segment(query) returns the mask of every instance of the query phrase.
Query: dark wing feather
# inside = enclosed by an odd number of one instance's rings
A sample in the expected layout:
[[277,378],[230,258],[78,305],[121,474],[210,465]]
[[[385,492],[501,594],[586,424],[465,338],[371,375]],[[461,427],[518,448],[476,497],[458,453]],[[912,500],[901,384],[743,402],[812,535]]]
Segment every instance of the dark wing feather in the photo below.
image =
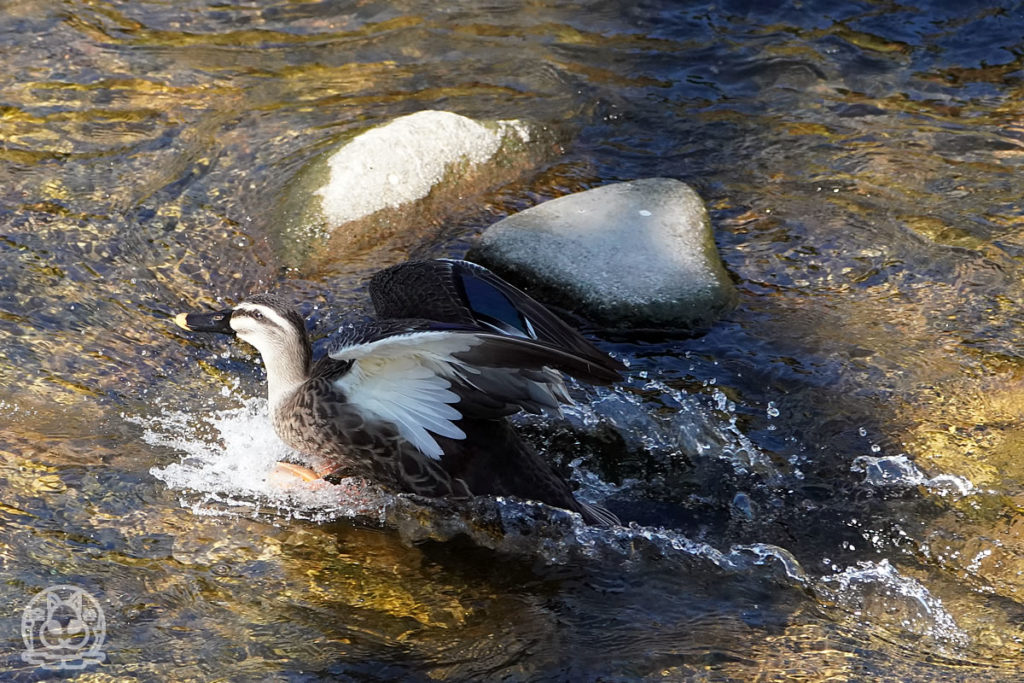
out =
[[482,266],[463,260],[435,260],[431,261],[411,261],[380,271],[371,279],[370,292],[377,315],[383,318],[422,318],[490,330],[501,334],[529,338],[549,346],[560,347],[599,366],[618,372],[624,369],[623,365],[595,347],[576,330],[534,299]]
[[427,318],[437,321],[476,326],[475,319],[463,301],[452,275],[452,269],[449,262],[441,260],[424,261],[420,260],[405,262],[377,272],[370,280],[369,291],[375,311],[380,318],[410,319]]
[[598,506],[577,501],[571,487],[552,465],[531,446],[522,440],[506,420],[465,420],[462,425],[467,433],[467,441],[455,443],[442,439],[445,446],[444,467],[455,483],[462,483],[468,491],[475,495],[515,496],[538,501],[580,513],[588,523],[608,526],[620,523],[611,512]]
[[495,333],[478,332],[472,333],[482,342],[466,351],[455,354],[457,358],[474,367],[505,368],[515,368],[527,371],[542,371],[546,368],[553,368],[591,384],[606,385],[622,380],[619,372],[604,365],[596,363],[588,356],[580,356],[573,351],[529,339],[503,336]]

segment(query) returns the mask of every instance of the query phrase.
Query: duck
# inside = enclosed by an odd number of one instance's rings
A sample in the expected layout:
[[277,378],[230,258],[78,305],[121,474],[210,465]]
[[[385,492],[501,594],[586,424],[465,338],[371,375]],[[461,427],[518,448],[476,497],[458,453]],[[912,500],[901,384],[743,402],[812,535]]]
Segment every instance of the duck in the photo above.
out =
[[270,418],[277,435],[296,452],[329,463],[322,477],[330,481],[355,476],[390,490],[430,497],[513,496],[579,513],[588,525],[612,526],[620,520],[601,506],[577,500],[567,479],[518,434],[508,419],[517,412],[561,414],[561,406],[573,403],[565,385],[564,374],[599,387],[621,381],[624,364],[596,347],[575,329],[542,304],[481,265],[459,259],[410,260],[374,273],[368,287],[376,318],[340,328],[327,353],[315,360],[304,320],[295,307],[273,293],[249,296],[232,308],[208,313],[179,313],[173,321],[186,331],[230,334],[256,348],[265,363]]

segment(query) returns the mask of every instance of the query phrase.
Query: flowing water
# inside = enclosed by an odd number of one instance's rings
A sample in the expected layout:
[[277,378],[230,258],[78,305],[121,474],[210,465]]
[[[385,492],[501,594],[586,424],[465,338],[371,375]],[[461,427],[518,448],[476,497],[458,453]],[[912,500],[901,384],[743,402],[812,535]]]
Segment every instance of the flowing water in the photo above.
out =
[[[22,618],[33,595],[54,584],[77,586],[96,598],[105,616],[104,661],[81,674],[90,680],[1019,680],[1024,674],[1024,262],[1021,166],[1024,162],[1024,10],[1011,3],[766,2],[376,2],[19,0],[0,12],[0,467],[0,668],[4,679],[39,680],[54,674],[23,660]],[[702,334],[635,335],[592,328],[587,332],[629,365],[627,380],[611,390],[574,389],[579,402],[562,420],[522,420],[521,429],[555,461],[574,464],[581,497],[608,505],[630,524],[614,530],[587,529],[562,512],[519,501],[478,500],[463,506],[429,504],[355,485],[286,493],[267,486],[264,467],[285,453],[265,425],[259,358],[242,344],[181,333],[170,317],[271,288],[302,302],[320,351],[343,322],[367,314],[366,274],[407,257],[461,256],[487,224],[547,199],[618,180],[671,176],[696,186],[710,207],[719,247],[741,293],[738,307]],[[415,234],[310,267],[280,247],[299,183],[326,151],[361,130],[422,109],[445,109],[481,119],[520,119],[551,134],[530,165],[467,199],[434,205]]]

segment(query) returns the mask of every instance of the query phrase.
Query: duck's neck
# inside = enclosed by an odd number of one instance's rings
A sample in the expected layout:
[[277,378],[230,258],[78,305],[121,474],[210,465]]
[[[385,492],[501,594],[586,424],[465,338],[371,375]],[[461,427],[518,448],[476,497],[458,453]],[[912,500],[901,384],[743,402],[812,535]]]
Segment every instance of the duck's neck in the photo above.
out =
[[268,401],[271,411],[275,412],[279,406],[293,394],[309,377],[311,358],[311,350],[307,339],[303,338],[300,344],[292,344],[274,349],[273,353],[262,353],[267,374],[268,388]]

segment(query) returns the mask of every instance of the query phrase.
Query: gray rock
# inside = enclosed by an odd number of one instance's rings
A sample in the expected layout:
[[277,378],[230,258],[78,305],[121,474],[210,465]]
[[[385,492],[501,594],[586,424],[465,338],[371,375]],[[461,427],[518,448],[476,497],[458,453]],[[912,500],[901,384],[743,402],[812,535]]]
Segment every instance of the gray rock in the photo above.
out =
[[332,228],[364,217],[386,208],[396,208],[425,197],[459,165],[474,167],[490,161],[510,138],[521,145],[530,142],[530,130],[524,123],[514,120],[485,124],[450,112],[440,111],[422,111],[398,118],[385,125],[366,131],[343,146],[328,159],[330,173],[328,182],[315,192],[321,199],[328,225]]
[[404,250],[431,238],[437,226],[458,218],[492,187],[499,187],[534,166],[546,147],[547,133],[519,120],[477,121],[447,111],[421,111],[360,132],[306,165],[289,184],[271,224],[277,227],[275,245],[287,265],[314,268],[337,259],[370,254],[377,248],[385,253]]
[[617,327],[693,327],[707,324],[735,302],[736,293],[716,250],[707,211],[698,194],[682,181],[665,178],[651,178],[609,185],[552,200],[504,219],[487,229],[469,256],[540,289],[544,297],[556,296],[592,319]]

